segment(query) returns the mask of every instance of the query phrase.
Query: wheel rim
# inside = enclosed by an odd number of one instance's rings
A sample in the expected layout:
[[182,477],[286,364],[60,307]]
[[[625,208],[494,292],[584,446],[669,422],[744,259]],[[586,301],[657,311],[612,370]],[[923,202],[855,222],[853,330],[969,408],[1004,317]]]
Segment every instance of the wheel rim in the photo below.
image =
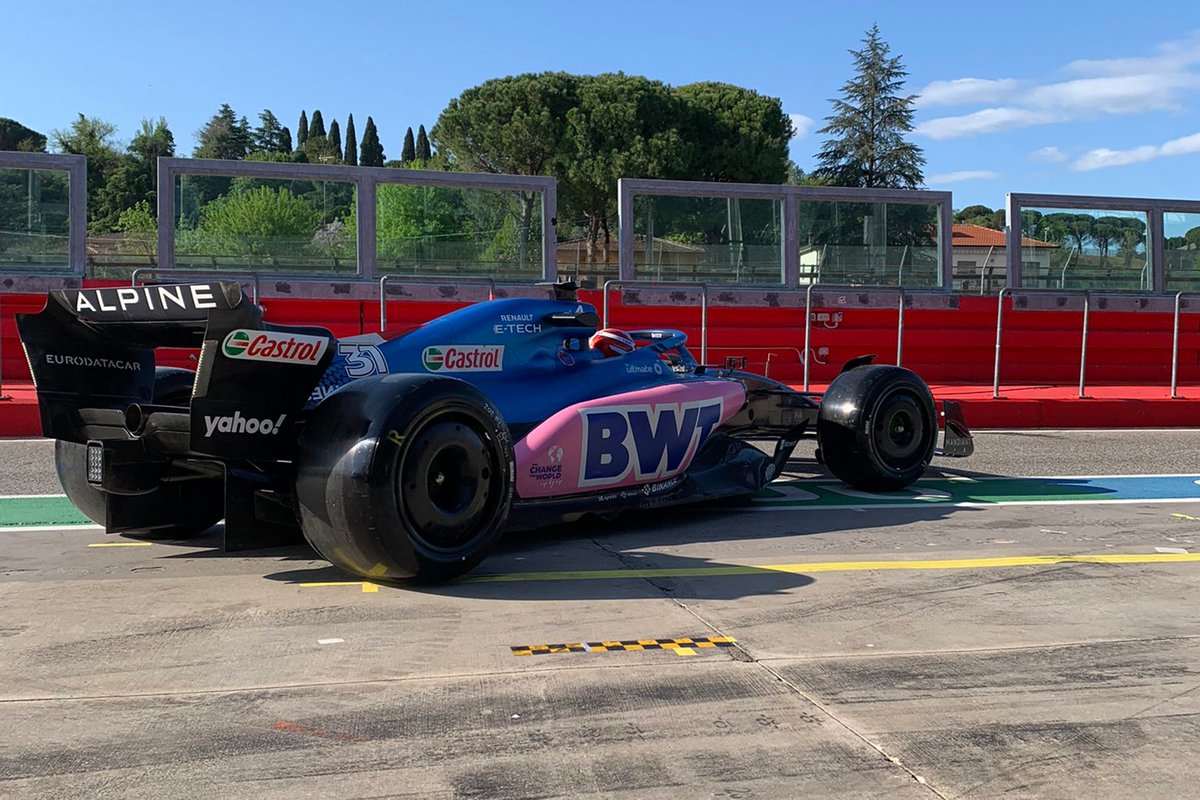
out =
[[468,421],[460,419],[439,419],[426,424],[412,439],[399,474],[399,493],[402,511],[408,519],[412,533],[425,546],[435,550],[453,550],[468,544],[486,526],[488,505],[493,496],[493,482],[497,469],[493,452],[485,435]]
[[894,469],[903,470],[923,462],[926,428],[926,423],[917,399],[909,392],[896,392],[884,397],[879,405],[872,428],[872,442],[877,453],[883,462]]

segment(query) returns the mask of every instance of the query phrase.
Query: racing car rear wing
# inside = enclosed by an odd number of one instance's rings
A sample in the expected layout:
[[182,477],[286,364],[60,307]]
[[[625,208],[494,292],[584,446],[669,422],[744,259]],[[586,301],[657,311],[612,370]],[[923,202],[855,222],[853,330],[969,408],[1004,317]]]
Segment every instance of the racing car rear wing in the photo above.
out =
[[156,347],[201,348],[189,409],[170,409],[176,422],[184,426],[190,453],[228,458],[289,458],[295,445],[297,417],[335,354],[333,334],[323,328],[265,325],[260,308],[245,297],[237,283],[194,283],[52,291],[43,310],[35,315],[17,315],[17,325],[37,390],[44,436],[78,442],[135,436],[127,419],[138,420],[135,429],[145,429],[148,415],[168,412],[153,405]]

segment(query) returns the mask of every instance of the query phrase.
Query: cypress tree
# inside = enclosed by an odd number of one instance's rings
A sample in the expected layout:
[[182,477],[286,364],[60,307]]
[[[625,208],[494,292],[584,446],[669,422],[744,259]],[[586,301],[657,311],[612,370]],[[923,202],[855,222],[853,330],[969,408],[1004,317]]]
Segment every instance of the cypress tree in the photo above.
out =
[[308,138],[312,138],[317,136],[326,137],[327,133],[320,110],[314,110],[309,126],[308,133]]
[[412,162],[416,157],[416,153],[412,128],[408,127],[404,138],[401,157],[401,161],[404,163]]
[[867,33],[862,51],[850,51],[855,63],[855,76],[842,86],[842,99],[833,100],[834,113],[826,118],[827,125],[818,132],[836,137],[826,140],[817,156],[818,166],[812,175],[841,186],[915,189],[923,183],[922,167],[925,163],[921,148],[906,141],[903,136],[912,131],[913,104],[917,96],[901,94],[907,73],[898,57],[889,57],[890,48],[879,36],[878,26],[873,26]]
[[328,135],[328,141],[330,145],[334,150],[338,159],[342,158],[342,146],[339,122],[335,119],[330,124]]
[[308,131],[308,119],[305,111],[302,110],[299,120],[297,134],[297,139],[296,146],[302,150],[307,139]]
[[359,149],[360,159],[360,165],[364,166],[381,167],[384,163],[384,152],[380,142],[375,124],[369,115]]
[[279,151],[286,154],[291,154],[293,148],[291,132],[289,128],[285,126],[281,130],[279,140]]
[[416,158],[421,161],[427,161],[431,159],[432,155],[429,140],[423,125],[420,125],[416,141]]
[[344,158],[344,163],[348,165],[355,166],[358,164],[356,135],[354,124],[353,115],[349,114],[346,127],[346,136]]

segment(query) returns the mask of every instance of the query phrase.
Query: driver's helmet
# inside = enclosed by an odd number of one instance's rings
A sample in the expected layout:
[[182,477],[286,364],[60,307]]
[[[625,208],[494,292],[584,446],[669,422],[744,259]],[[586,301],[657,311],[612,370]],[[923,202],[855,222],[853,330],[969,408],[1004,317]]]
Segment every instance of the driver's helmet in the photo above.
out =
[[588,342],[590,348],[598,351],[606,357],[625,355],[636,349],[636,344],[632,337],[623,330],[612,328],[605,328],[599,330],[591,336]]

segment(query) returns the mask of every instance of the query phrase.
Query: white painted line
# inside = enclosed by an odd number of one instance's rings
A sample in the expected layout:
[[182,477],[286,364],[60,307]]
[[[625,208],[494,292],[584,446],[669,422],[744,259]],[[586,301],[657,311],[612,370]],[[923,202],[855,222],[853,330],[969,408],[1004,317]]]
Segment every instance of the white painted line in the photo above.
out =
[[58,494],[50,493],[52,494],[30,494],[8,495],[0,495],[0,500],[15,499],[41,499],[62,498],[66,498],[65,494],[58,493]]
[[1155,551],[1159,553],[1182,554],[1186,554],[1190,551],[1184,548],[1164,547],[1155,547]]
[[1039,532],[1052,534],[1069,535],[1067,531],[1054,530],[1048,529],[1040,529]]
[[[1078,428],[1074,429],[1048,429],[1038,428],[1016,429],[978,429],[972,428],[972,434],[984,433],[991,434],[1029,434],[1033,435],[1049,433],[1072,434],[1094,434],[1097,429]],[[1107,433],[1171,433],[1175,434],[1200,433],[1200,428],[1175,428],[1147,427],[1145,428],[1129,428],[1119,429],[1105,428],[1100,432]]]
[[344,643],[345,640],[341,638],[329,638],[327,639],[318,639],[318,644],[323,645],[336,644],[340,643]]
[[1200,503],[1200,497],[1192,498],[1118,499],[1112,499],[1033,501],[1007,501],[985,502],[971,501],[936,503],[930,502],[919,504],[914,501],[899,503],[882,503],[865,506],[831,505],[772,505],[766,504],[749,506],[749,511],[843,510],[864,511],[879,509],[910,509],[974,507],[981,508],[990,508],[1008,506],[1057,506],[1080,505]]
[[70,524],[43,526],[0,526],[0,533],[7,533],[11,532],[22,533],[56,531],[104,531],[104,526],[90,524]]

